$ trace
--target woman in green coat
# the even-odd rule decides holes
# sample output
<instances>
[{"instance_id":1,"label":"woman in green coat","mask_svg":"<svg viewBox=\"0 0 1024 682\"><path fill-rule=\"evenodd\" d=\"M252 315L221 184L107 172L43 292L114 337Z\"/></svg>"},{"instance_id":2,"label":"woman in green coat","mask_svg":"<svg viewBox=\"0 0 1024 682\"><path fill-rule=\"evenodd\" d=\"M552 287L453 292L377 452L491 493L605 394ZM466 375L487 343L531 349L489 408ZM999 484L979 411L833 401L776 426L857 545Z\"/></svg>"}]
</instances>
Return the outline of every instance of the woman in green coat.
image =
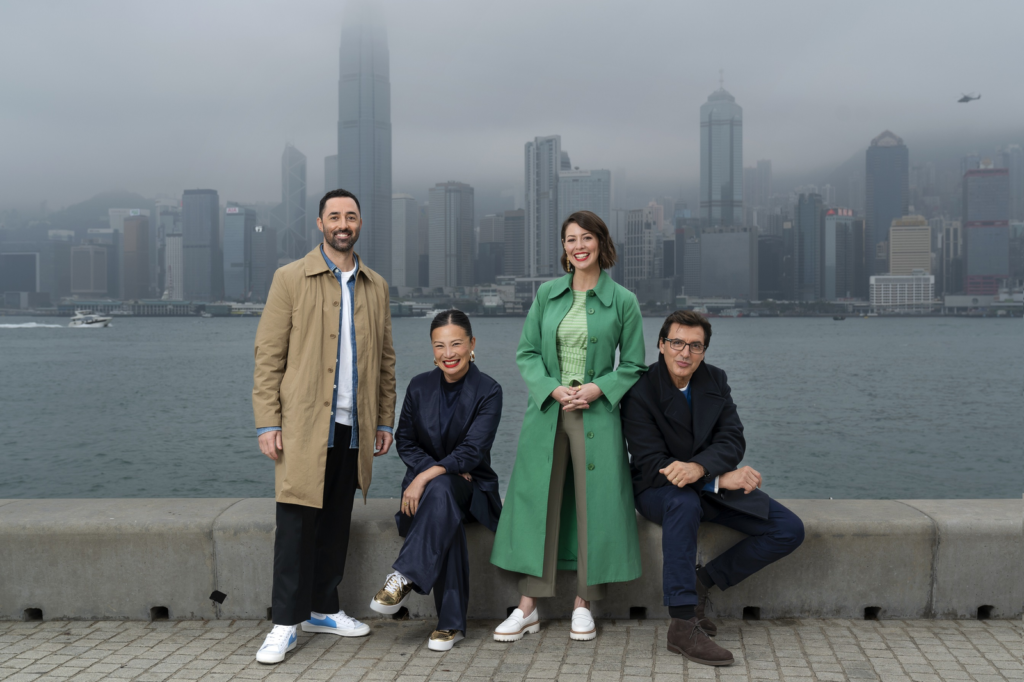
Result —
<instances>
[{"instance_id":1,"label":"woman in green coat","mask_svg":"<svg viewBox=\"0 0 1024 682\"><path fill-rule=\"evenodd\" d=\"M641 315L635 295L614 282L604 270L615 264L615 248L605 224L594 212L582 211L573 214L561 225L562 265L568 274L540 286L525 323L517 353L517 363L528 389L529 397L512 474L491 557L492 564L521 574L519 607L493 632L496 641L514 641L540 629L535 599L554 596L557 569L577 571L577 590L570 635L576 641L596 638L596 626L590 610L590 600L604 598L606 583L629 581L641 576L641 564L630 475L620 422L619 401L646 369Z\"/></svg>"}]
</instances>

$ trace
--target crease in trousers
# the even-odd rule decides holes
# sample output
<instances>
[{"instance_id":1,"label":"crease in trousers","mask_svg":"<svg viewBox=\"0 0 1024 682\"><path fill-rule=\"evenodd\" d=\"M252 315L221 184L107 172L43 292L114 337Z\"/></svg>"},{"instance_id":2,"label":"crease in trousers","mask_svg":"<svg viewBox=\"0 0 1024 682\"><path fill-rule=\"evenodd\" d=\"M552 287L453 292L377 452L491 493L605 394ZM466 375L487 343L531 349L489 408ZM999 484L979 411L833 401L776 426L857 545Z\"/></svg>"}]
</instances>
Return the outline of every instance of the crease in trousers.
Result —
<instances>
[{"instance_id":1,"label":"crease in trousers","mask_svg":"<svg viewBox=\"0 0 1024 682\"><path fill-rule=\"evenodd\" d=\"M271 619L275 625L295 625L309 619L312 611L327 614L337 613L340 609L338 591L345 569L353 504L358 481L358 450L350 449L351 427L335 423L334 447L328 449L325 473L323 505L321 509L288 503L277 503Z\"/></svg>"},{"instance_id":2,"label":"crease in trousers","mask_svg":"<svg viewBox=\"0 0 1024 682\"><path fill-rule=\"evenodd\" d=\"M605 584L587 585L587 502L585 436L582 410L564 411L559 409L553 449L552 468L547 508L542 576L521 575L518 585L521 595L533 598L555 597L561 510L563 491L568 465L572 462L576 509L578 548L577 546L577 595L587 601L604 599L607 589Z\"/></svg>"},{"instance_id":3,"label":"crease in trousers","mask_svg":"<svg viewBox=\"0 0 1024 682\"><path fill-rule=\"evenodd\" d=\"M443 474L430 481L425 488L397 559L392 568L411 581L415 592L425 595L432 592L438 617L437 629L466 631L469 593L469 567L465 523L470 516L469 511L474 489L474 484L455 474Z\"/></svg>"}]
</instances>

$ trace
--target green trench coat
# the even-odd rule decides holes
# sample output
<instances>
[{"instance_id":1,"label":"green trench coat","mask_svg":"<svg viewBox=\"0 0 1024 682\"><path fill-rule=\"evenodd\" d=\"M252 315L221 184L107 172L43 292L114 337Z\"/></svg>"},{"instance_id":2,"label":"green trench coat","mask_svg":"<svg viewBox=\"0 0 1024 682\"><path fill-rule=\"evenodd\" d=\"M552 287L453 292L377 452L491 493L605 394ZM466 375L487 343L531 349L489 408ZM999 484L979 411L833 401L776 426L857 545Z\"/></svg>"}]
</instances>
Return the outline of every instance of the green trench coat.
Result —
<instances>
[{"instance_id":1,"label":"green trench coat","mask_svg":"<svg viewBox=\"0 0 1024 682\"><path fill-rule=\"evenodd\" d=\"M631 480L619 413L619 402L646 369L641 313L635 296L602 271L597 287L587 292L588 333L586 377L601 388L604 395L583 412L587 460L588 585L634 580L642 574ZM516 459L494 543L490 562L503 569L540 577L542 573L547 509L555 433L560 405L549 395L561 384L555 332L572 305L571 274L542 285L528 314L517 352L517 363L528 389L528 403L518 444ZM558 569L576 569L577 542L574 485L571 470L566 475L561 514ZM616 347L620 348L620 364L615 368Z\"/></svg>"}]
</instances>

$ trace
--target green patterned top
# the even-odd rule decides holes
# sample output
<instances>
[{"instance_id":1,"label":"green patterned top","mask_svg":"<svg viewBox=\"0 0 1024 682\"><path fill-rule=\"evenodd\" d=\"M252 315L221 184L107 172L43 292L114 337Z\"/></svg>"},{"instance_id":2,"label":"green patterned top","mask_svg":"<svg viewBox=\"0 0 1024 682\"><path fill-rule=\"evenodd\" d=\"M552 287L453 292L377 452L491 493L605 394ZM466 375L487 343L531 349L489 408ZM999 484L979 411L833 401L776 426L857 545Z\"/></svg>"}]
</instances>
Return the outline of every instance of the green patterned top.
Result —
<instances>
[{"instance_id":1,"label":"green patterned top","mask_svg":"<svg viewBox=\"0 0 1024 682\"><path fill-rule=\"evenodd\" d=\"M558 358L561 374L561 384L568 387L574 379L586 384L585 378L587 349L587 336L588 332L586 308L587 291L573 291L573 301L572 306L559 325L556 333Z\"/></svg>"}]
</instances>

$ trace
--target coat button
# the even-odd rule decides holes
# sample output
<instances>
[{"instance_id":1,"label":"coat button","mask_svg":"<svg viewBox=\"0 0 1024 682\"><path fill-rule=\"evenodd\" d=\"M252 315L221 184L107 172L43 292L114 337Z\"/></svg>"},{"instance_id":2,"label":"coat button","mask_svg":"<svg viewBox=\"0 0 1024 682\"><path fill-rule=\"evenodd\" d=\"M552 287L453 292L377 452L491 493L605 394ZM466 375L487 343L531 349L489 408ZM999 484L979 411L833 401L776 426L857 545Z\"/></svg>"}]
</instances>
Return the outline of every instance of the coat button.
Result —
<instances>
[{"instance_id":1,"label":"coat button","mask_svg":"<svg viewBox=\"0 0 1024 682\"><path fill-rule=\"evenodd\" d=\"M328 368L328 373L331 374L335 371L334 370L333 368Z\"/></svg>"},{"instance_id":2,"label":"coat button","mask_svg":"<svg viewBox=\"0 0 1024 682\"><path fill-rule=\"evenodd\" d=\"M329 335L331 339L335 339L336 338L336 334L332 333Z\"/></svg>"},{"instance_id":3,"label":"coat button","mask_svg":"<svg viewBox=\"0 0 1024 682\"><path fill-rule=\"evenodd\" d=\"M587 294L590 297L592 297L596 295L594 291L593 290L589 290Z\"/></svg>"},{"instance_id":4,"label":"coat button","mask_svg":"<svg viewBox=\"0 0 1024 682\"><path fill-rule=\"evenodd\" d=\"M595 372L594 371L592 368L590 371L589 369L589 376L593 377Z\"/></svg>"},{"instance_id":5,"label":"coat button","mask_svg":"<svg viewBox=\"0 0 1024 682\"><path fill-rule=\"evenodd\" d=\"M593 308L589 308L591 309L588 309L588 314L594 314L595 310Z\"/></svg>"},{"instance_id":6,"label":"coat button","mask_svg":"<svg viewBox=\"0 0 1024 682\"><path fill-rule=\"evenodd\" d=\"M329 401L325 401L324 404L325 407L330 407L330 403Z\"/></svg>"},{"instance_id":7,"label":"coat button","mask_svg":"<svg viewBox=\"0 0 1024 682\"><path fill-rule=\"evenodd\" d=\"M594 437L594 433L595 432L591 431L587 433L587 438L589 439L593 439Z\"/></svg>"},{"instance_id":8,"label":"coat button","mask_svg":"<svg viewBox=\"0 0 1024 682\"><path fill-rule=\"evenodd\" d=\"M598 340L596 336L592 336L590 339L590 343L595 344L593 343L597 343Z\"/></svg>"},{"instance_id":9,"label":"coat button","mask_svg":"<svg viewBox=\"0 0 1024 682\"><path fill-rule=\"evenodd\" d=\"M340 302L336 301L332 303L334 307L338 307Z\"/></svg>"},{"instance_id":10,"label":"coat button","mask_svg":"<svg viewBox=\"0 0 1024 682\"><path fill-rule=\"evenodd\" d=\"M595 465L592 463L588 463L587 468L587 469L591 471L595 469Z\"/></svg>"}]
</instances>

